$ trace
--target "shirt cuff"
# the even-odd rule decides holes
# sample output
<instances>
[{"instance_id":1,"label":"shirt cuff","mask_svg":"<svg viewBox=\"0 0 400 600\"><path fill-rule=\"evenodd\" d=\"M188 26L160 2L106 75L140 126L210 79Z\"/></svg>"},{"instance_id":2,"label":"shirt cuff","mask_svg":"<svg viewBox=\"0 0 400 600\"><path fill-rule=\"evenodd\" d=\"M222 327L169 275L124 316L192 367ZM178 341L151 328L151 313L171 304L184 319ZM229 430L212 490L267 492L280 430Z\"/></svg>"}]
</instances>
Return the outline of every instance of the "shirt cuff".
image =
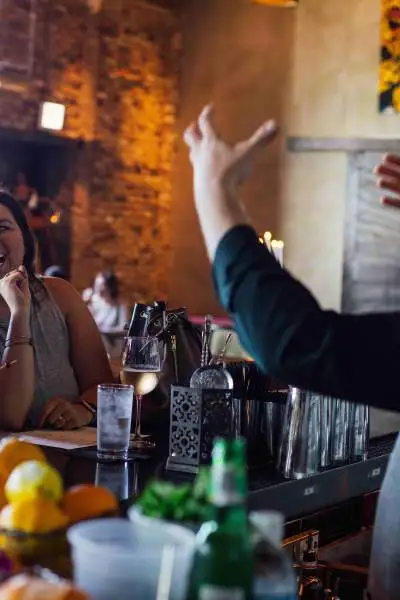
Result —
<instances>
[{"instance_id":1,"label":"shirt cuff","mask_svg":"<svg viewBox=\"0 0 400 600\"><path fill-rule=\"evenodd\" d=\"M234 313L234 298L236 289L248 272L261 264L266 274L270 274L282 272L282 268L273 256L264 245L260 243L258 233L249 225L238 225L229 230L220 241L217 248L213 264L213 279L215 288L221 303L230 313Z\"/></svg>"}]
</instances>

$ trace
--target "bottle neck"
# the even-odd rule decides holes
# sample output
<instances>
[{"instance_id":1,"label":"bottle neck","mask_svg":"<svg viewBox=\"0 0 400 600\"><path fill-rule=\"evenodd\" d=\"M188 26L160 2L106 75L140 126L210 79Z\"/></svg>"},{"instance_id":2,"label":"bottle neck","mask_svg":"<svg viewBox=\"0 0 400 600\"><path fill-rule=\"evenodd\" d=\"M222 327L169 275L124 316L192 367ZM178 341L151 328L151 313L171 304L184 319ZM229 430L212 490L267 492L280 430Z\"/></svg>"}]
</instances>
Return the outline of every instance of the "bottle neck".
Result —
<instances>
[{"instance_id":1,"label":"bottle neck","mask_svg":"<svg viewBox=\"0 0 400 600\"><path fill-rule=\"evenodd\" d=\"M247 511L244 503L240 504L221 506L213 506L213 518L219 526L226 528L232 528L239 533L245 529L248 530L248 520Z\"/></svg>"},{"instance_id":2,"label":"bottle neck","mask_svg":"<svg viewBox=\"0 0 400 600\"><path fill-rule=\"evenodd\" d=\"M233 522L237 524L242 523L247 523L246 496L246 482L245 469L240 470L230 465L223 464L221 465L213 465L211 472L211 502L214 508L214 517L217 522L226 524Z\"/></svg>"}]
</instances>

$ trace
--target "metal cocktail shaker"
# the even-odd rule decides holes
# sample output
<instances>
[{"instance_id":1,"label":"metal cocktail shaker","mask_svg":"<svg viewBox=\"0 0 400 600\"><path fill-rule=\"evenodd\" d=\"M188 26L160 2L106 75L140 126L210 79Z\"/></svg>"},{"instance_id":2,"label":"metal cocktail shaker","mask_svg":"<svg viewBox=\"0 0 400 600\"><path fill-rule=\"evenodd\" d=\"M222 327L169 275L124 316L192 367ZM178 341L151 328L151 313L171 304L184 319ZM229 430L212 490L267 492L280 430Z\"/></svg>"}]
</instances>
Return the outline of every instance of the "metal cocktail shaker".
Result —
<instances>
[{"instance_id":1,"label":"metal cocktail shaker","mask_svg":"<svg viewBox=\"0 0 400 600\"><path fill-rule=\"evenodd\" d=\"M350 429L350 461L359 461L366 460L367 458L369 442L369 407L361 404L352 404L350 418L351 422Z\"/></svg>"},{"instance_id":2,"label":"metal cocktail shaker","mask_svg":"<svg viewBox=\"0 0 400 600\"><path fill-rule=\"evenodd\" d=\"M351 414L352 404L348 401L335 398L336 399L332 399L332 430L331 453L332 466L344 464L350 460L350 445L351 423Z\"/></svg>"}]
</instances>

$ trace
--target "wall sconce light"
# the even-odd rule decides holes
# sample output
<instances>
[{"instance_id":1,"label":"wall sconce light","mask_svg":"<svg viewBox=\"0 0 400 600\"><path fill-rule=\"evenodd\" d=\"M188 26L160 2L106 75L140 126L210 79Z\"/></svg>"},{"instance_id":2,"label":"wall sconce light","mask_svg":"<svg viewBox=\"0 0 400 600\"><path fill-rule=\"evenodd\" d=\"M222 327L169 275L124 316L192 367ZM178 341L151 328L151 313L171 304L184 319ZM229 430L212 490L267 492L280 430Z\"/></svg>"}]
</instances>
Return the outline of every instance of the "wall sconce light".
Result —
<instances>
[{"instance_id":1,"label":"wall sconce light","mask_svg":"<svg viewBox=\"0 0 400 600\"><path fill-rule=\"evenodd\" d=\"M290 7L294 7L298 6L299 2L299 0L250 0L255 4L263 5L267 6L284 7L288 8Z\"/></svg>"},{"instance_id":2,"label":"wall sconce light","mask_svg":"<svg viewBox=\"0 0 400 600\"><path fill-rule=\"evenodd\" d=\"M44 129L58 131L62 130L64 126L65 114L65 105L53 102L46 102L48 101L42 103L39 116L39 128Z\"/></svg>"}]
</instances>

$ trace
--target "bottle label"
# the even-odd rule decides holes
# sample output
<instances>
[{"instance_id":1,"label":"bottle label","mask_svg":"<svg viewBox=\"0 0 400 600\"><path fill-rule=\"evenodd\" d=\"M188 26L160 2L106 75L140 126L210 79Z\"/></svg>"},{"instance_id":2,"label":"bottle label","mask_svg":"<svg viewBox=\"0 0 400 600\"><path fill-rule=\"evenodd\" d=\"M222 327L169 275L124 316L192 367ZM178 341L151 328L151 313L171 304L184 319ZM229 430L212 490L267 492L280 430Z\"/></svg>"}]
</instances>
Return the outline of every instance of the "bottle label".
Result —
<instances>
[{"instance_id":1,"label":"bottle label","mask_svg":"<svg viewBox=\"0 0 400 600\"><path fill-rule=\"evenodd\" d=\"M217 586L209 585L205 585L200 588L199 593L199 600L245 600L245 593L243 589L239 588L228 588Z\"/></svg>"},{"instance_id":2,"label":"bottle label","mask_svg":"<svg viewBox=\"0 0 400 600\"><path fill-rule=\"evenodd\" d=\"M239 482L238 481L238 474L235 468L224 465L213 466L211 472L211 500L214 505L220 507L240 504L244 499L244 495Z\"/></svg>"}]
</instances>

